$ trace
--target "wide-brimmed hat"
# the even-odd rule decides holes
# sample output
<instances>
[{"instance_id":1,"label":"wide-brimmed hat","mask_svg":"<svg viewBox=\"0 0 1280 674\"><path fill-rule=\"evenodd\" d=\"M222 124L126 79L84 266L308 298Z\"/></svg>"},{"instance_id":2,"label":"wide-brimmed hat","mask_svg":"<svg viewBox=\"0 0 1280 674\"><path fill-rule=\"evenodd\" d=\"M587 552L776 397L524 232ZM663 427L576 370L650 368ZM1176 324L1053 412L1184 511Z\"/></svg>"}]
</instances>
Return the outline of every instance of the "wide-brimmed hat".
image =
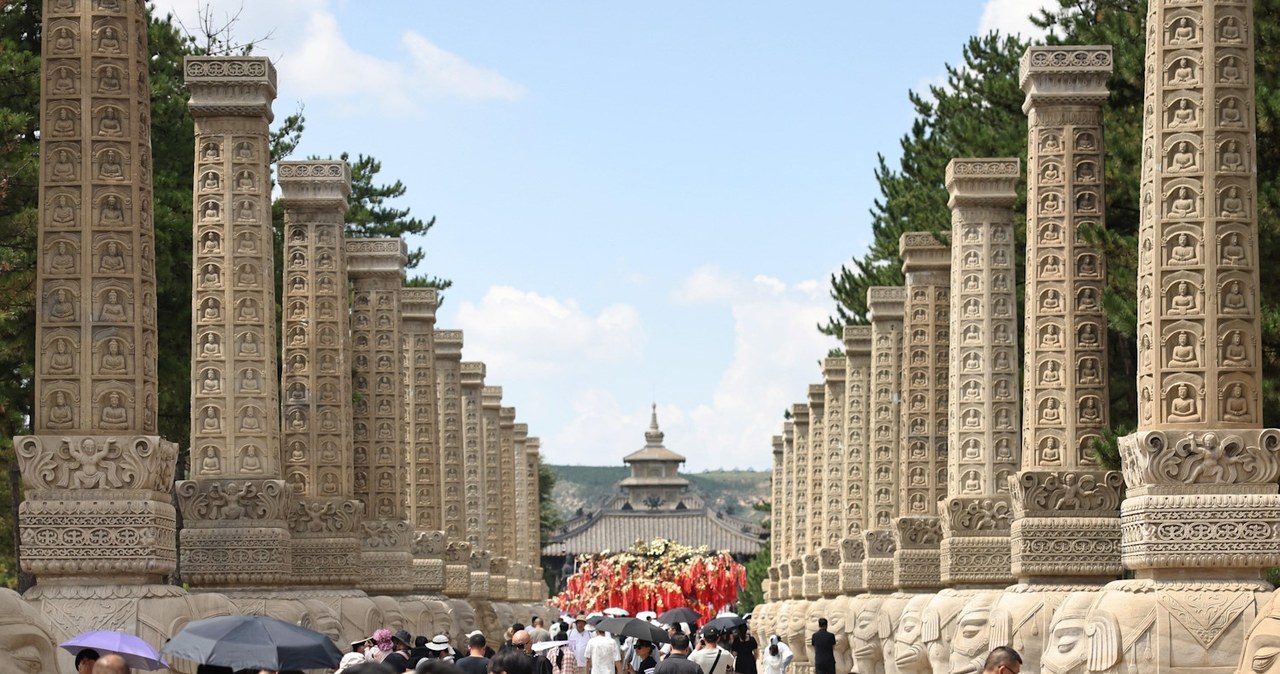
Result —
<instances>
[{"instance_id":1,"label":"wide-brimmed hat","mask_svg":"<svg viewBox=\"0 0 1280 674\"><path fill-rule=\"evenodd\" d=\"M431 650L436 651L442 651L449 650L450 646L448 637L444 635L437 635L430 640L426 647Z\"/></svg>"},{"instance_id":2,"label":"wide-brimmed hat","mask_svg":"<svg viewBox=\"0 0 1280 674\"><path fill-rule=\"evenodd\" d=\"M413 641L413 637L407 630L401 629L393 633L392 639L400 642L406 646L412 646Z\"/></svg>"},{"instance_id":3,"label":"wide-brimmed hat","mask_svg":"<svg viewBox=\"0 0 1280 674\"><path fill-rule=\"evenodd\" d=\"M574 619L574 622L587 622L587 617L585 613L578 613Z\"/></svg>"}]
</instances>

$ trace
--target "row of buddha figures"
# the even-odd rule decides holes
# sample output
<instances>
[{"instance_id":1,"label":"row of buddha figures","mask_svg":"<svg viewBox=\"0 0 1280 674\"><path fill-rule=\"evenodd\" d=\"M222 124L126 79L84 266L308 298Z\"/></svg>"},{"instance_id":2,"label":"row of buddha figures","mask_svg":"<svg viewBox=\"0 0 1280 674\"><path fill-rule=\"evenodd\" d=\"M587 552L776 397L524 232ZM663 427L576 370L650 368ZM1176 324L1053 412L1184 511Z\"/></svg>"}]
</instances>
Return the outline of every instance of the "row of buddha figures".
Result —
<instances>
[{"instance_id":1,"label":"row of buddha figures","mask_svg":"<svg viewBox=\"0 0 1280 674\"><path fill-rule=\"evenodd\" d=\"M1032 46L1022 57L1019 76L1028 120L1025 247L1017 247L1014 209L1024 172L1019 158L955 158L946 168L950 232L906 232L899 241L904 285L867 289L867 325L845 327L842 357L829 358L774 440L772 560L763 603L752 616L760 644L775 632L789 643L803 669L812 663L808 637L826 617L837 638L837 671L864 674L976 674L991 648L1013 646L1029 673L1191 674L1280 672L1280 603L1262 571L1280 564L1280 431L1262 424L1263 396L1252 3L1247 0L1149 0L1147 17L1146 90L1135 285L1137 430L1117 438L1120 470L1109 469L1099 452L1113 433L1108 354L1107 263L1097 232L1106 227L1104 116L1113 61L1110 46Z\"/></svg>"},{"instance_id":2,"label":"row of buddha figures","mask_svg":"<svg viewBox=\"0 0 1280 674\"><path fill-rule=\"evenodd\" d=\"M467 635L479 629L491 643L503 643L505 633L514 622L530 626L535 616L552 625L559 617L559 610L544 603L513 603L475 599L449 599L439 595L367 596L360 593L317 593L307 596L242 596L213 593L185 593L174 587L159 586L138 601L148 619L136 625L113 613L99 614L95 629L112 629L137 635L150 644L163 644L191 621L229 615L260 615L269 616L325 634L345 653L351 643L366 640L378 629L402 630L426 636L445 635L456 650L465 653ZM64 616L43 611L39 601L30 601L11 590L0 588L0 614L7 618L0 622L0 671L30 674L57 674L72 670L70 657L55 645L68 638ZM99 608L110 608L114 593L108 588L85 600Z\"/></svg>"}]
</instances>

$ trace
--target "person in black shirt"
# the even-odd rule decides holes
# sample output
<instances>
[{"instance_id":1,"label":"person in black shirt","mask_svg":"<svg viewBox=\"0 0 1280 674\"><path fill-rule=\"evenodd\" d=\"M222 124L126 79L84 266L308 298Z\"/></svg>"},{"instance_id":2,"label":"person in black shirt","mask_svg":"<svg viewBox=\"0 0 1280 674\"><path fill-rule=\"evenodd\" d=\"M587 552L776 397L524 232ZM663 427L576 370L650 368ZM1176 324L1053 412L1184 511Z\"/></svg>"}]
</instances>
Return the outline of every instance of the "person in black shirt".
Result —
<instances>
[{"instance_id":1,"label":"person in black shirt","mask_svg":"<svg viewBox=\"0 0 1280 674\"><path fill-rule=\"evenodd\" d=\"M633 674L653 674L657 664L654 654L654 643L642 640L636 642L634 646L635 653L641 660L638 668L632 669L629 662L626 667Z\"/></svg>"},{"instance_id":2,"label":"person in black shirt","mask_svg":"<svg viewBox=\"0 0 1280 674\"><path fill-rule=\"evenodd\" d=\"M827 630L828 622L826 618L819 618L818 623L819 629L811 636L811 644L814 649L814 674L835 674L835 661L834 654L835 636Z\"/></svg>"},{"instance_id":3,"label":"person in black shirt","mask_svg":"<svg viewBox=\"0 0 1280 674\"><path fill-rule=\"evenodd\" d=\"M739 674L757 674L757 666L756 661L758 653L758 642L749 633L744 623L739 628L730 648L735 657L735 671Z\"/></svg>"},{"instance_id":4,"label":"person in black shirt","mask_svg":"<svg viewBox=\"0 0 1280 674\"><path fill-rule=\"evenodd\" d=\"M458 660L454 663L467 674L487 674L489 669L490 661L484 654L487 646L484 635L476 633L468 638L469 655Z\"/></svg>"}]
</instances>

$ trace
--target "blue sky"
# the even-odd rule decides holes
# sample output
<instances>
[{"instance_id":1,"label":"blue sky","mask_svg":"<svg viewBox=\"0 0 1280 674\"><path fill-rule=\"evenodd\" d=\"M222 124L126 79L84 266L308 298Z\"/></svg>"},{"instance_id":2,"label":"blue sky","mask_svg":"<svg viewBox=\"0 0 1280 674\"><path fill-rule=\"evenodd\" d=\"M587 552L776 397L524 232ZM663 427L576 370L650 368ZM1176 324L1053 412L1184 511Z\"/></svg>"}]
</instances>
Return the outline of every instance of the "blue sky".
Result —
<instances>
[{"instance_id":1,"label":"blue sky","mask_svg":"<svg viewBox=\"0 0 1280 674\"><path fill-rule=\"evenodd\" d=\"M410 192L397 204L438 222L426 240L423 272L453 279L437 324L465 330L464 358L488 363L488 384L504 386L504 400L542 441L544 457L551 463L611 465L642 445L651 402L656 401L668 447L689 457L686 470L770 467L770 436L780 430L783 409L820 378L818 361L834 343L813 328L832 312L828 276L867 246L877 152L896 160L899 140L912 123L907 91L942 81L945 63L957 63L967 37L992 29L1028 33L1028 16L1043 0L900 0L896 2L481 2L404 0L155 0L196 33L196 5L206 6L217 24L239 11L234 33L241 42L269 36L257 49L279 68L278 119L304 105L307 125L297 157L364 153L381 159L383 181L403 180Z\"/></svg>"}]
</instances>

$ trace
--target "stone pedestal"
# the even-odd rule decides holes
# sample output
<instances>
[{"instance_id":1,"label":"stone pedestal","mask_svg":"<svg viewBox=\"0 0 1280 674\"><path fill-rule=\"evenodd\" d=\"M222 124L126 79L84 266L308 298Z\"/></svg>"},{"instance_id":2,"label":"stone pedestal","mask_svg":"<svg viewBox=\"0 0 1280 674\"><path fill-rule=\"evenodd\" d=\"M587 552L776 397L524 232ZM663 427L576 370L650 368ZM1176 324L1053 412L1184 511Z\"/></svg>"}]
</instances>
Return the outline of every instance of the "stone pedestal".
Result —
<instances>
[{"instance_id":1,"label":"stone pedestal","mask_svg":"<svg viewBox=\"0 0 1280 674\"><path fill-rule=\"evenodd\" d=\"M470 544L463 541L449 541L446 547L444 556L445 566L445 577L444 594L452 599L465 599L471 595L471 574L470 565L471 549Z\"/></svg>"}]
</instances>

